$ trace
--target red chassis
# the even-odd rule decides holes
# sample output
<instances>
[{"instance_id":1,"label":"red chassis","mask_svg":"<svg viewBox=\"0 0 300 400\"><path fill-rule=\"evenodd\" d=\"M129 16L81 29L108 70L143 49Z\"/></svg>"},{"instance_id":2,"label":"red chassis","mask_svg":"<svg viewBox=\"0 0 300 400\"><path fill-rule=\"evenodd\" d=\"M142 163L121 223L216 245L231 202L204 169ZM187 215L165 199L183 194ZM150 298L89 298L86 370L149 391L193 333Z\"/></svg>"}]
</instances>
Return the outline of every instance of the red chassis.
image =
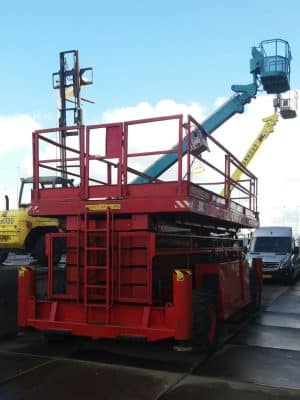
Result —
<instances>
[{"instance_id":1,"label":"red chassis","mask_svg":"<svg viewBox=\"0 0 300 400\"><path fill-rule=\"evenodd\" d=\"M189 340L192 335L192 275L186 273L186 270L175 270L173 276L173 300L161 306L125 303L114 304L107 309L101 304L88 306L75 301L49 300L37 300L35 296L34 284L35 280L35 271L30 268L23 268L19 274L19 326L29 326L45 331L50 330L68 332L73 335L88 336L94 338L112 338L131 337L145 339L152 341L168 338L173 338L177 340ZM195 272L197 283L201 285L205 277L215 275L219 280L219 289L217 294L218 308L218 320L223 321L237 311L249 304L251 300L249 289L249 270L244 260L218 264L196 265Z\"/></svg>"},{"instance_id":2,"label":"red chassis","mask_svg":"<svg viewBox=\"0 0 300 400\"><path fill-rule=\"evenodd\" d=\"M48 266L46 289L39 286L41 271L23 267L19 274L18 317L20 326L99 338L131 337L151 341L163 339L189 340L197 334L209 340L214 339L209 327L214 326L213 320L222 321L252 302L258 302L261 285L259 268L250 269L233 237L223 237L217 234L219 227L226 231L259 225L256 207L256 178L239 163L237 159L214 139L209 140L225 153L225 172L196 152L190 142L190 131L195 121L190 117L185 125L181 115L155 119L66 129L78 133L78 147L66 146L67 159L63 161L67 168L67 176L75 179L75 187L40 188L39 180L43 170L61 172L62 159L53 158L45 160L39 157L44 143L55 148L54 155L63 146L54 139L59 129L36 131L33 135L34 182L30 215L56 216L63 221L65 232L49 234L47 240ZM162 122L175 122L178 145L172 149L143 152L132 151L130 128L150 123L151 127ZM145 174L136 170L136 159L176 154L177 161L173 175L162 180L148 178L147 183L137 184L132 178ZM192 180L191 167L196 158L222 177L210 184L211 191ZM230 179L231 164L241 167L246 177L243 181L235 182ZM65 264L55 265L55 249L62 247L66 255ZM240 191L240 203L231 198L231 185ZM201 320L201 309L210 322ZM225 187L225 198L218 194ZM207 325L207 332L203 332L202 326ZM186 142L187 152L182 151Z\"/></svg>"}]
</instances>

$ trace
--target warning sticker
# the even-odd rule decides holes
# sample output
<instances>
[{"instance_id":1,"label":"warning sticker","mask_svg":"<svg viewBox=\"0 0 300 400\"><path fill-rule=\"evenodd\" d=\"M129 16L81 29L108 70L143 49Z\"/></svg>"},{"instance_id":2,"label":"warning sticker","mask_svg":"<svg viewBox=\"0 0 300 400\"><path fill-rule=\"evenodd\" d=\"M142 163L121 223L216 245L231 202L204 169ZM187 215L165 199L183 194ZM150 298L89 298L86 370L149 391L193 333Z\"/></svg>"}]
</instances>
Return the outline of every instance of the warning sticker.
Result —
<instances>
[{"instance_id":1,"label":"warning sticker","mask_svg":"<svg viewBox=\"0 0 300 400\"><path fill-rule=\"evenodd\" d=\"M100 204L92 204L86 205L86 208L91 211L104 211L109 209L114 210L119 210L121 209L121 205L117 203L104 203Z\"/></svg>"}]
</instances>

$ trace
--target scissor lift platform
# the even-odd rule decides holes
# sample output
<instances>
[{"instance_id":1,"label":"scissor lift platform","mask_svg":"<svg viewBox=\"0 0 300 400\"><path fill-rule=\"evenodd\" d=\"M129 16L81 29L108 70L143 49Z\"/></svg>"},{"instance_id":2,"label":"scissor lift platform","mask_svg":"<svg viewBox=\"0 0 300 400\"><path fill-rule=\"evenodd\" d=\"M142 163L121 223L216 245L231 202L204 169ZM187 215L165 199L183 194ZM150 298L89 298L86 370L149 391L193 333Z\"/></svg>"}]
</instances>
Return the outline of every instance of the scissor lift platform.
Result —
<instances>
[{"instance_id":1,"label":"scissor lift platform","mask_svg":"<svg viewBox=\"0 0 300 400\"><path fill-rule=\"evenodd\" d=\"M227 150L213 138L209 137L210 152L218 155L205 155L201 126L190 116L185 123L182 114L164 117L118 123L79 127L63 128L64 136L70 139L63 152L66 156L65 161L56 156L63 145L57 138L61 133L62 128L34 132L34 183L30 213L34 215L56 216L63 221L65 232L49 234L47 242L48 264L48 290L45 298L37 298L35 288L35 271L27 270L20 276L19 305L19 321L22 326L31 326L43 330L63 330L75 335L112 338L129 337L151 341L169 338L188 340L192 333L192 289L209 286L218 305L218 320L224 320L251 302L248 265L243 258L242 249L234 242L234 231L242 227L254 227L258 225L256 194L256 177L249 171ZM172 154L178 159L173 168L158 178L147 177L148 183L134 184L136 176L146 176L142 171L165 154ZM64 178L74 178L74 187L40 188L39 182L44 171L62 173ZM59 248L63 241L66 253L66 263L63 269L55 267L55 249ZM205 177L197 183L192 170L195 160L205 165ZM240 167L246 177L237 183L229 178L231 166ZM224 188L225 196L219 196L220 188ZM63 276L63 284L57 283ZM235 192L228 191L233 185ZM161 135L165 132L166 140Z\"/></svg>"},{"instance_id":2,"label":"scissor lift platform","mask_svg":"<svg viewBox=\"0 0 300 400\"><path fill-rule=\"evenodd\" d=\"M39 182L42 172L51 170L61 174L61 160L57 158L41 159L41 151L34 151L34 186L30 214L35 215L61 216L84 215L85 209L103 211L110 208L115 215L124 214L155 214L153 213L193 214L192 218L200 218L211 225L226 226L232 224L236 227L257 227L258 221L256 189L258 179L248 170L227 150L215 139L208 135L209 144L219 151L219 168L201 152L197 152L190 140L187 153L183 156L183 147L189 131L196 128L194 119L190 117L187 123L183 125L183 115L171 116L112 124L106 124L83 127L72 127L64 129L66 135L77 130L79 147L75 148L68 147L68 177L73 177L76 183L74 187L48 188L40 189ZM153 129L163 133L163 124L167 125L167 134L170 124L175 131L175 135L170 135L174 141L168 144L167 150L143 151L129 151L137 145L129 141L138 139L143 147L143 129L147 136L150 129L154 138ZM176 155L177 163L169 174L158 179L148 177L148 183L134 184L136 176L144 176L143 172L151 162L167 154ZM56 129L34 131L34 149L42 149L44 144L52 145L52 154L57 153L62 146L50 137L57 136L60 130ZM200 161L211 175L217 177L218 181L197 182L193 175L192 166L195 160ZM239 182L230 182L230 171L235 165L243 171L245 178ZM229 196L229 188L232 184L240 194L234 196ZM144 170L138 170L134 165L141 165ZM224 189L225 196L220 196L220 189ZM157 139L160 144L158 134Z\"/></svg>"}]
</instances>

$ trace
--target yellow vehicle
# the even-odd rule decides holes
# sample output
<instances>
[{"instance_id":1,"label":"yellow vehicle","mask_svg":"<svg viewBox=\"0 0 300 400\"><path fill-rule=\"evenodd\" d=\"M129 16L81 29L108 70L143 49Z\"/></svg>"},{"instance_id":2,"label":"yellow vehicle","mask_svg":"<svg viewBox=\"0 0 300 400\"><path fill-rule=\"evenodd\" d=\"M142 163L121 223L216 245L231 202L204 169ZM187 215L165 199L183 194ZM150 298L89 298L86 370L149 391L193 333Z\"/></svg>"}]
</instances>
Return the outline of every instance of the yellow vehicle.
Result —
<instances>
[{"instance_id":1,"label":"yellow vehicle","mask_svg":"<svg viewBox=\"0 0 300 400\"><path fill-rule=\"evenodd\" d=\"M241 162L242 165L247 168L248 165L262 144L274 130L275 125L278 121L278 116L276 112L275 113L263 119L264 125L262 129L251 145ZM242 170L237 167L231 176L231 180L238 182L243 174ZM224 196L225 192L223 188L220 194ZM231 193L233 186L231 185L229 189L229 193Z\"/></svg>"},{"instance_id":2,"label":"yellow vehicle","mask_svg":"<svg viewBox=\"0 0 300 400\"><path fill-rule=\"evenodd\" d=\"M283 119L291 119L297 117L297 109L298 93L295 91L293 96L287 98L283 98L279 93L273 101L274 113L267 117L263 118L264 125L262 129L257 136L246 153L241 163L246 169L249 164L262 144L269 136L273 132L276 125L278 121L278 116L277 111L279 110L280 114ZM238 182L243 174L242 170L237 167L231 176L231 181ZM227 194L227 195L231 195L230 194L234 187L235 186L231 185ZM223 189L220 194L223 196L225 195L225 190Z\"/></svg>"},{"instance_id":3,"label":"yellow vehicle","mask_svg":"<svg viewBox=\"0 0 300 400\"><path fill-rule=\"evenodd\" d=\"M283 119L287 119L296 118L297 114L298 93L295 91L293 95L287 98L282 97L282 95L278 94L273 101L274 113L263 119L264 125L262 129L257 136L249 148L242 161L241 162L244 167L247 168L250 162L264 141L269 137L270 133L274 132L274 128L278 121L278 111ZM243 172L240 168L236 168L230 178L234 182L238 182L243 174ZM234 183L227 188L226 197L230 195L234 187ZM221 196L225 196L225 190L223 189L220 194Z\"/></svg>"},{"instance_id":4,"label":"yellow vehicle","mask_svg":"<svg viewBox=\"0 0 300 400\"><path fill-rule=\"evenodd\" d=\"M6 210L2 212L0 219L0 263L4 262L8 256L8 252L25 253L29 254L37 260L40 265L46 263L45 240L45 235L50 232L59 232L62 228L59 220L55 218L35 217L31 217L28 213L28 207L30 203L33 178L29 178L22 178L18 203L18 209L14 210L9 210L9 202L6 195ZM40 178L40 184L42 188L63 186L68 187L73 186L73 180L54 176L49 176ZM57 253L60 254L59 250Z\"/></svg>"}]
</instances>

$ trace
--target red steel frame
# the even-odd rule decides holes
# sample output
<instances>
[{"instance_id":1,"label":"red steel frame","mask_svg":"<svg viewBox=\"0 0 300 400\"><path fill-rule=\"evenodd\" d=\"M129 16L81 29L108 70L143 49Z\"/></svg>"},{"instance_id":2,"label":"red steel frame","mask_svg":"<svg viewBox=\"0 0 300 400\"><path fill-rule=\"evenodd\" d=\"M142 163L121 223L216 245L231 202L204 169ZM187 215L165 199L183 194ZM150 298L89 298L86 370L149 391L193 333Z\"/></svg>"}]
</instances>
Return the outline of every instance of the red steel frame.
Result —
<instances>
[{"instance_id":1,"label":"red steel frame","mask_svg":"<svg viewBox=\"0 0 300 400\"><path fill-rule=\"evenodd\" d=\"M47 133L59 132L62 128L35 131L33 135L33 170L34 182L32 200L30 211L32 215L77 215L84 212L87 204L92 204L94 199L101 199L122 198L120 211L114 209L114 213L139 212L191 212L219 219L221 225L225 221L238 226L256 227L258 223L257 210L257 178L248 170L227 150L211 136L207 138L224 151L225 155L225 172L216 168L201 156L194 155L210 168L217 170L222 177L222 182L211 182L210 184L223 184L228 195L223 197L191 182L190 177L190 161L187 166L186 180L182 178L182 170L183 158L182 151L183 132L182 115L148 119L112 124L105 124L83 127L70 127L64 129L73 131L77 129L80 136L80 149L66 148L78 155L67 160L69 161L80 161L80 173L68 172L69 175L79 178L79 186L71 188L59 188L39 189L39 169L54 170L57 174L61 170L50 165L61 162L59 158L40 160L39 148L42 141L55 145L59 149L61 145L46 138ZM128 138L128 127L134 125L165 121L178 120L178 145L177 149L148 152L143 152L128 154L127 148ZM152 200L157 198L157 192L153 190L153 182L145 184L128 184L127 174L134 169L128 167L128 160L133 157L143 157L151 155L165 155L172 153L177 154L178 162L177 174L172 181L165 181L155 180L155 184L159 185L160 199L159 203ZM97 159L118 169L118 180L116 184L91 185L91 179L89 175L89 163L90 159ZM106 128L107 143L119 143L107 146L107 154L95 157L90 154L89 140L91 131L100 128ZM230 185L240 188L249 202L249 207L241 206L230 198L228 190ZM235 182L230 179L230 165L238 166L244 172L246 177L243 181ZM114 165L109 159L118 157L118 164ZM187 156L189 161L191 156L191 151L187 151ZM136 175L143 176L143 172L135 171ZM247 189L244 184L249 183L251 188ZM192 123L188 123L189 130Z\"/></svg>"},{"instance_id":2,"label":"red steel frame","mask_svg":"<svg viewBox=\"0 0 300 400\"><path fill-rule=\"evenodd\" d=\"M216 276L218 283L218 316L221 321L228 318L232 313L248 304L250 300L248 267L237 249L229 245L225 253L223 247L200 248L195 243L200 238L175 235L171 236L155 233L151 227L153 219L180 218L188 224L240 227L254 227L258 225L258 216L256 208L256 178L228 151L214 139L209 137L225 154L225 172L221 171L204 158L202 154L197 154L191 150L190 129L198 123L190 116L185 124L181 115L147 119L123 123L105 124L83 127L69 127L64 130L77 131L79 136L79 148L66 147L68 154L73 154L65 161L80 162L77 170L67 174L78 179L78 186L46 189L39 189L39 178L42 169L61 171L56 165L63 165L60 158L40 159L40 143L45 142L59 150L62 146L57 141L47 138L47 134L61 131L61 128L33 132L33 156L34 182L30 215L56 216L64 219L66 233L49 234L47 239L48 265L48 288L47 299L40 299L33 284L36 272L31 269L23 269L19 276L19 324L43 330L67 331L75 335L83 335L96 338L141 337L151 341L170 337L180 340L187 340L191 337L192 319L192 287L202 287L206 276ZM178 125L178 144L174 149L168 150L128 153L128 133L131 126L168 121L176 121ZM175 180L164 181L157 179L145 184L128 183L128 172L140 176L145 175L128 165L131 158L172 154L177 154L178 160ZM191 182L191 158L197 158L223 176L221 184L225 186L225 198ZM66 241L65 289L60 292L55 289L55 269L53 259L54 241L62 238ZM106 138L104 154L91 153L90 137L94 132ZM230 198L229 186L238 187L249 200L249 209ZM94 160L105 166L106 176L100 179L90 178L90 164ZM242 182L233 182L230 178L230 168L231 164L241 167L247 178ZM234 255L230 260L223 255L223 261L214 261L211 255L219 252ZM156 293L158 281L164 282L162 292ZM187 142L187 156L183 155L184 137ZM160 247L160 237L170 245ZM171 244L174 239L185 245L175 246ZM114 183L112 177L112 168L117 170ZM187 165L184 176L183 165ZM184 273L187 269L194 274Z\"/></svg>"}]
</instances>

